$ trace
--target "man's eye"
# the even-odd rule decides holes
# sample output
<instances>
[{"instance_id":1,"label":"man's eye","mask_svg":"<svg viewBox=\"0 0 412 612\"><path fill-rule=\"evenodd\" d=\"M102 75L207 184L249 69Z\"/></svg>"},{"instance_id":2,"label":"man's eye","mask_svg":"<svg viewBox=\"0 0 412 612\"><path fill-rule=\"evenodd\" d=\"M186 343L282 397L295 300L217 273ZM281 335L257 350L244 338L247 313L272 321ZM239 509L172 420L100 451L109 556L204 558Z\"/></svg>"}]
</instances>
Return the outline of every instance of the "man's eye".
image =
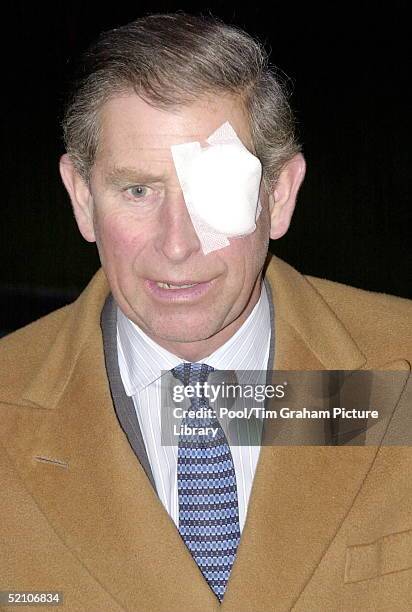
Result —
<instances>
[{"instance_id":1,"label":"man's eye","mask_svg":"<svg viewBox=\"0 0 412 612\"><path fill-rule=\"evenodd\" d=\"M137 186L130 187L128 190L131 195L135 198L140 199L138 198L143 198L148 196L151 190L147 187L142 185L135 185Z\"/></svg>"}]
</instances>

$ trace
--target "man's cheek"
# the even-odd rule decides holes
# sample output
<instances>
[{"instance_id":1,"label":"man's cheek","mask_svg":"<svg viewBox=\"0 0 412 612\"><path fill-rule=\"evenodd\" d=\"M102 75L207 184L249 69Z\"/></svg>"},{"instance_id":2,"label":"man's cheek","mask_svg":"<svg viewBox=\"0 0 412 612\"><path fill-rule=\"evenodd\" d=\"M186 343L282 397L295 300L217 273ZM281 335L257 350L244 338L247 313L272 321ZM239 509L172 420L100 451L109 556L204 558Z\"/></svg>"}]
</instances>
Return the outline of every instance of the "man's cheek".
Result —
<instances>
[{"instance_id":1,"label":"man's cheek","mask_svg":"<svg viewBox=\"0 0 412 612\"><path fill-rule=\"evenodd\" d=\"M234 263L238 263L243 260L246 264L254 259L257 254L264 250L266 245L265 231L263 230L262 225L257 225L256 229L251 233L245 236L237 238L230 238L230 246L227 250L228 256Z\"/></svg>"},{"instance_id":2,"label":"man's cheek","mask_svg":"<svg viewBox=\"0 0 412 612\"><path fill-rule=\"evenodd\" d=\"M101 241L105 252L120 260L132 261L135 255L139 253L144 247L147 240L147 233L143 229L137 227L125 219L120 218L110 217L102 225L101 230Z\"/></svg>"}]
</instances>

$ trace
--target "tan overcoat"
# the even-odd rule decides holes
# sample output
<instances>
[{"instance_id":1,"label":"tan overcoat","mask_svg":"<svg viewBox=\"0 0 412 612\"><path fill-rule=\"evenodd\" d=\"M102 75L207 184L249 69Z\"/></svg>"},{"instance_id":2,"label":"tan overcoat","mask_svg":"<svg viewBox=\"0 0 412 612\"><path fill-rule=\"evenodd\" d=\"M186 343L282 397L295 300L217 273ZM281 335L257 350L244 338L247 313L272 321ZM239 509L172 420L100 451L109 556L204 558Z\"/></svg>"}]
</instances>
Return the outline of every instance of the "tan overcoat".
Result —
<instances>
[{"instance_id":1,"label":"tan overcoat","mask_svg":"<svg viewBox=\"0 0 412 612\"><path fill-rule=\"evenodd\" d=\"M103 353L100 314L109 289L103 271L99 271L77 301L4 338L0 346L0 589L64 591L63 612L301 612L410 612L412 608L412 450L406 446L267 446L262 449L253 486L245 527L223 603L219 604L185 546L172 520L164 509L117 421L108 385ZM363 291L314 277L305 277L277 258L273 258L266 272L275 304L275 369L294 370L377 369L402 371L401 383L387 393L388 435L411 438L412 307L408 300ZM33 612L54 608L28 606L21 609Z\"/></svg>"}]
</instances>

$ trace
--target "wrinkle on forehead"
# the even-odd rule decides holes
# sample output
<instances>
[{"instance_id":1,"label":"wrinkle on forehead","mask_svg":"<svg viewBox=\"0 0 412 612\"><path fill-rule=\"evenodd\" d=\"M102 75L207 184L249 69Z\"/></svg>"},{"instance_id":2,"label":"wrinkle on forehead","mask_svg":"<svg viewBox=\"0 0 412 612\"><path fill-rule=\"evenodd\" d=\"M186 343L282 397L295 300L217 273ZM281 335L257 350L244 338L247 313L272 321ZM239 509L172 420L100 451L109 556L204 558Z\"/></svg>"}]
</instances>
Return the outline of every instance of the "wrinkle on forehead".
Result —
<instances>
[{"instance_id":1,"label":"wrinkle on forehead","mask_svg":"<svg viewBox=\"0 0 412 612\"><path fill-rule=\"evenodd\" d=\"M123 142L125 147L133 146L137 150L148 152L163 151L168 152L171 146L184 143L198 141L205 147L207 138L219 127L227 121L231 123L239 137L250 150L251 140L248 122L244 109L238 98L232 96L206 97L190 105L167 110L154 108L135 94L131 94L113 98L106 103L101 110L100 117L100 138L99 149L107 153L114 145L118 146Z\"/></svg>"}]
</instances>

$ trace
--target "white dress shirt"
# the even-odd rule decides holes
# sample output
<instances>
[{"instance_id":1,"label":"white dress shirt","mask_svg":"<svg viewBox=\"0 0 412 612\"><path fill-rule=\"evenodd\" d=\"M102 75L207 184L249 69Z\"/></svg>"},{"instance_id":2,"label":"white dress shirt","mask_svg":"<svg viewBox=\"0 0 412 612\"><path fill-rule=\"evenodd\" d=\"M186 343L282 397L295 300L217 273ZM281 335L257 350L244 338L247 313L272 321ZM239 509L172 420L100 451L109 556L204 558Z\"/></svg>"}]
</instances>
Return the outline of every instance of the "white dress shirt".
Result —
<instances>
[{"instance_id":1,"label":"white dress shirt","mask_svg":"<svg viewBox=\"0 0 412 612\"><path fill-rule=\"evenodd\" d=\"M161 372L168 371L185 361L160 346L150 338L118 309L117 326L117 340L119 367L126 394L132 397L150 465L159 497L169 515L178 527L179 518L177 475L178 444L166 446L161 443ZM265 288L263 284L261 295L253 310L240 328L231 338L208 357L201 360L217 370L265 371L268 366L271 334L270 309ZM245 521L250 494L260 451L260 445L232 445L227 435L233 459L236 476L238 497L240 530L242 531ZM221 422L222 426L226 434L225 425Z\"/></svg>"}]
</instances>

